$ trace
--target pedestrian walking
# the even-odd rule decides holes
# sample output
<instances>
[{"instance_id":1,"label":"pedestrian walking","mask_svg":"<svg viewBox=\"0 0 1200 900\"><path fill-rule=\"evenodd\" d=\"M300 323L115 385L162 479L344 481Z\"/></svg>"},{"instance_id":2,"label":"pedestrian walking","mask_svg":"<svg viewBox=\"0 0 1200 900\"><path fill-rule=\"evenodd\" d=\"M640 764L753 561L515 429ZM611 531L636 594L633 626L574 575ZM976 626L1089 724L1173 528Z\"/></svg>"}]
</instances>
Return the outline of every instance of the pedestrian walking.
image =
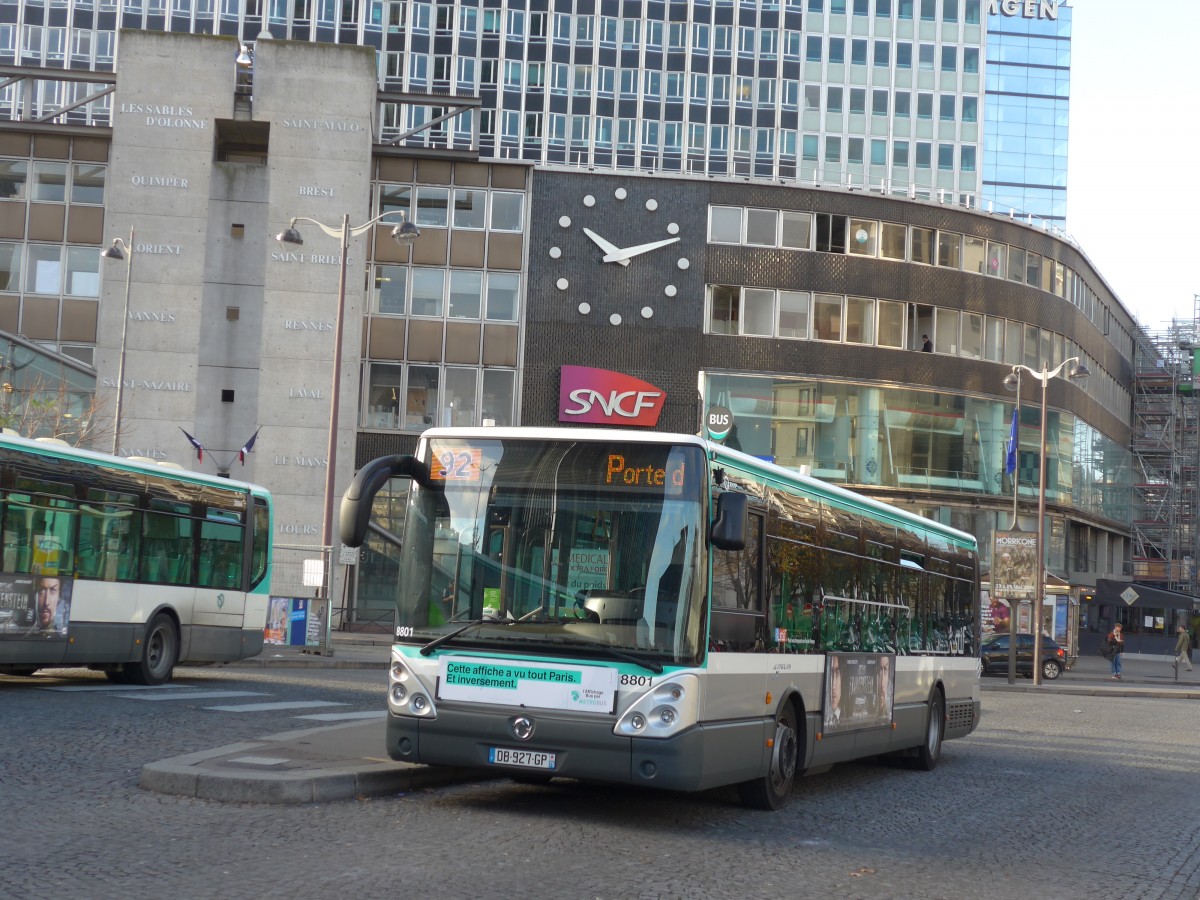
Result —
<instances>
[{"instance_id":1,"label":"pedestrian walking","mask_svg":"<svg viewBox=\"0 0 1200 900\"><path fill-rule=\"evenodd\" d=\"M1122 664L1121 658L1124 646L1124 639L1122 627L1119 623L1114 625L1113 629L1107 636L1108 649L1111 653L1110 664L1113 679L1121 680Z\"/></svg>"},{"instance_id":2,"label":"pedestrian walking","mask_svg":"<svg viewBox=\"0 0 1200 900\"><path fill-rule=\"evenodd\" d=\"M1193 667L1189 657L1190 647L1190 636L1186 628L1181 624L1177 630L1178 634L1175 649L1174 665L1177 669L1181 666L1186 666L1187 671L1193 671Z\"/></svg>"}]
</instances>

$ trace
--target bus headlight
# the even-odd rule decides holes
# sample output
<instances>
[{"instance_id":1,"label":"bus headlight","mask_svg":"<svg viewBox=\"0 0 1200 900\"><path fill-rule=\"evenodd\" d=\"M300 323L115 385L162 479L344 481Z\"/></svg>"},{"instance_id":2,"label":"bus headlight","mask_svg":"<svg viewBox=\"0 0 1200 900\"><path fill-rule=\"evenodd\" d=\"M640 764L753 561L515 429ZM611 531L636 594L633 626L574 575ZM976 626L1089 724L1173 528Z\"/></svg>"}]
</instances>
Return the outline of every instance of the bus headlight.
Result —
<instances>
[{"instance_id":1,"label":"bus headlight","mask_svg":"<svg viewBox=\"0 0 1200 900\"><path fill-rule=\"evenodd\" d=\"M413 695L409 703L409 707L413 714L417 716L424 716L428 714L433 707L427 697L424 694L418 693Z\"/></svg>"},{"instance_id":2,"label":"bus headlight","mask_svg":"<svg viewBox=\"0 0 1200 900\"><path fill-rule=\"evenodd\" d=\"M431 718L436 717L436 708L432 702L429 690L421 678L412 668L408 660L394 652L389 668L388 704L390 712L394 715L405 715Z\"/></svg>"},{"instance_id":3,"label":"bus headlight","mask_svg":"<svg viewBox=\"0 0 1200 900\"><path fill-rule=\"evenodd\" d=\"M391 686L390 695L391 702L397 705L403 705L407 697L407 691L403 684L395 683Z\"/></svg>"},{"instance_id":4,"label":"bus headlight","mask_svg":"<svg viewBox=\"0 0 1200 900\"><path fill-rule=\"evenodd\" d=\"M698 719L699 683L697 676L690 674L677 674L668 680L653 686L633 703L620 718L614 728L614 733L618 735L663 738L671 737L695 724Z\"/></svg>"}]
</instances>

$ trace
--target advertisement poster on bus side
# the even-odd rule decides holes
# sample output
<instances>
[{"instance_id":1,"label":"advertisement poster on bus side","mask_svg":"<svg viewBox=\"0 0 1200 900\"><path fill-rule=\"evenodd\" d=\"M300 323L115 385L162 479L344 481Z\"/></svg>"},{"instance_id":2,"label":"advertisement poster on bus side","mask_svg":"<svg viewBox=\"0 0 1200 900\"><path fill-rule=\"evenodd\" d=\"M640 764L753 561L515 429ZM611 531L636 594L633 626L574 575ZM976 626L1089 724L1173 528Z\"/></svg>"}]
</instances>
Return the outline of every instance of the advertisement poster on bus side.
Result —
<instances>
[{"instance_id":1,"label":"advertisement poster on bus side","mask_svg":"<svg viewBox=\"0 0 1200 900\"><path fill-rule=\"evenodd\" d=\"M72 579L55 575L30 575L0 574L0 640L13 639L66 640L68 636L71 599L73 584Z\"/></svg>"},{"instance_id":2,"label":"advertisement poster on bus side","mask_svg":"<svg viewBox=\"0 0 1200 900\"><path fill-rule=\"evenodd\" d=\"M823 727L824 733L829 734L865 728L891 726L894 692L894 656L886 654L846 653L829 653L826 658Z\"/></svg>"}]
</instances>

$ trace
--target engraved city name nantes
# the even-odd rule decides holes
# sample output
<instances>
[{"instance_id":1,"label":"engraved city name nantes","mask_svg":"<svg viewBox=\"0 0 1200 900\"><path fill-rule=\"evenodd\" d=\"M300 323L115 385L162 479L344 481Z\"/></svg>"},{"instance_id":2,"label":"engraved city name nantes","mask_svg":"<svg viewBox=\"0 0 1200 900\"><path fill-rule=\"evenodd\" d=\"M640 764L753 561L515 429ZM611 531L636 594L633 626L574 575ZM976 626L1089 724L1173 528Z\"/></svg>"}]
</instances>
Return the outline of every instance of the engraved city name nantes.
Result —
<instances>
[{"instance_id":1,"label":"engraved city name nantes","mask_svg":"<svg viewBox=\"0 0 1200 900\"><path fill-rule=\"evenodd\" d=\"M154 104L120 103L118 109L120 113L141 114L145 116L144 124L155 127L181 128L207 130L208 120L194 117L193 109L189 106L159 105Z\"/></svg>"}]
</instances>

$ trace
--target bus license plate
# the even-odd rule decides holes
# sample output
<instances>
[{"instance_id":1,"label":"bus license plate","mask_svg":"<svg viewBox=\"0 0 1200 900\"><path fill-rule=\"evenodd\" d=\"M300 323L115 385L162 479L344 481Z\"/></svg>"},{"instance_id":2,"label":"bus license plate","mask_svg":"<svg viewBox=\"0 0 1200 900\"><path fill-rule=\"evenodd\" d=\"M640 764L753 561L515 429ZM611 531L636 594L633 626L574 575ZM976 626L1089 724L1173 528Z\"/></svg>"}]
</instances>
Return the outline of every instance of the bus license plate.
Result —
<instances>
[{"instance_id":1,"label":"bus license plate","mask_svg":"<svg viewBox=\"0 0 1200 900\"><path fill-rule=\"evenodd\" d=\"M489 751L488 763L496 765L503 765L552 770L555 768L555 754L543 752L491 747Z\"/></svg>"}]
</instances>

